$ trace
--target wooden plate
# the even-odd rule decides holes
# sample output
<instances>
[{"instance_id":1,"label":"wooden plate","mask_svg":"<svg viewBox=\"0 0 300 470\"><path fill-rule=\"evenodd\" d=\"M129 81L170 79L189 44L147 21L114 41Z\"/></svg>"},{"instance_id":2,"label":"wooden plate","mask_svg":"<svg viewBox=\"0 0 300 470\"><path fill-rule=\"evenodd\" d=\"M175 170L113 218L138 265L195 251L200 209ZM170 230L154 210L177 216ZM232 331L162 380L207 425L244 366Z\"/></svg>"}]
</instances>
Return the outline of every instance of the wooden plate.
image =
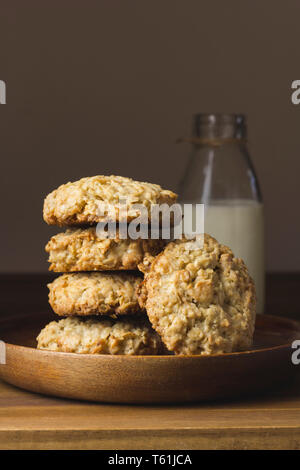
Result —
<instances>
[{"instance_id":1,"label":"wooden plate","mask_svg":"<svg viewBox=\"0 0 300 470\"><path fill-rule=\"evenodd\" d=\"M35 338L40 330L50 319L42 315L38 318L34 316L0 321L0 339L6 342L6 365L0 365L0 377L14 385L35 392L62 397L92 401L123 403L163 403L186 402L227 398L251 393L273 387L285 382L297 368L291 361L292 350L290 345L294 339L300 339L300 324L292 320L266 315L258 315L257 320L254 346L250 351L206 357L196 356L126 356L86 355L40 351L34 348Z\"/></svg>"}]
</instances>

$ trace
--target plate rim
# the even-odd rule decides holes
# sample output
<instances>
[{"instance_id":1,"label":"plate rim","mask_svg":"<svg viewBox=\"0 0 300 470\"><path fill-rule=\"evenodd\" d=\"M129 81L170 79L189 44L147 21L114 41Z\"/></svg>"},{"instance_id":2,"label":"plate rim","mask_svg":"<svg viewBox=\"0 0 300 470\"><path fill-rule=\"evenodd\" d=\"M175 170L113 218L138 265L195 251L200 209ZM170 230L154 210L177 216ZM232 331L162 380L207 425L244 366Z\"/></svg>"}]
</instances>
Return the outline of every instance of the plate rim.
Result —
<instances>
[{"instance_id":1,"label":"plate rim","mask_svg":"<svg viewBox=\"0 0 300 470\"><path fill-rule=\"evenodd\" d=\"M95 358L92 360L99 360L104 358L108 360L148 360L160 359L167 360L187 359L192 360L208 360L212 358L223 358L241 356L243 357L260 353L281 350L288 348L292 349L291 347L291 343L285 343L275 346L251 350L237 351L228 353L205 355L121 355L99 354L92 354L90 353L86 354L67 352L54 351L43 349L39 349L29 346L24 346L5 342L6 348L9 348L17 350L24 350L33 354L40 354L44 355L53 354L58 357L88 358ZM281 321L290 325L290 327L294 326L294 332L298 330L300 335L300 321L285 317L266 314L258 314L259 316ZM4 364L0 364L0 370L2 365Z\"/></svg>"}]
</instances>

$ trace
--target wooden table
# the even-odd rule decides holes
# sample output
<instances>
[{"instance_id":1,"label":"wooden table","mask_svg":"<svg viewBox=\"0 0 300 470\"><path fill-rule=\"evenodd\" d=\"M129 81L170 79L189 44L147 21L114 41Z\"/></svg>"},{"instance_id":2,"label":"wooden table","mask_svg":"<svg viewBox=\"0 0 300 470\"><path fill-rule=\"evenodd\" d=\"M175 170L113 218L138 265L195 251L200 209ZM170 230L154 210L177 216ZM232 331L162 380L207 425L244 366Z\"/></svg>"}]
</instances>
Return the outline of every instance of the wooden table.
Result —
<instances>
[{"instance_id":1,"label":"wooden table","mask_svg":"<svg viewBox=\"0 0 300 470\"><path fill-rule=\"evenodd\" d=\"M279 390L266 391L265 395L227 402L197 404L185 406L125 406L84 403L41 396L20 390L0 381L0 449L251 449L300 449L300 365L299 370L292 384L287 384ZM0 296L1 302L0 315L17 315L22 312L35 310L43 312L48 311L46 287L47 275L42 276L0 276ZM267 310L273 314L282 314L300 319L300 312L297 299L300 288L300 275L277 275L268 277L267 290ZM285 310L278 311L285 305Z\"/></svg>"}]
</instances>

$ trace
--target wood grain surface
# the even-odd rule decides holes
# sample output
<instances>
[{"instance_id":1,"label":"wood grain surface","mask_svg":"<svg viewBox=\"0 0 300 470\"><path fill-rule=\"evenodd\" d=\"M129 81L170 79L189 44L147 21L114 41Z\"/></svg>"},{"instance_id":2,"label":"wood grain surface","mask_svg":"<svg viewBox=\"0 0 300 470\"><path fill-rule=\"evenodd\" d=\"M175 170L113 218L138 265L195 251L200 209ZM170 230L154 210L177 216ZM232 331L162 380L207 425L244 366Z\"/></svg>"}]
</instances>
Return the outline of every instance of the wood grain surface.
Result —
<instances>
[{"instance_id":1,"label":"wood grain surface","mask_svg":"<svg viewBox=\"0 0 300 470\"><path fill-rule=\"evenodd\" d=\"M300 364L294 382L285 384L281 389L276 387L262 395L254 395L247 399L181 406L146 406L97 404L47 397L31 393L0 382L0 449L196 449L300 449ZM0 284L1 302L0 315L10 315L13 321L19 318L27 311L33 312L38 310L48 312L46 290L43 286L45 278L25 278L19 275L17 283L12 283L8 278ZM282 315L300 319L298 296L300 289L300 275L281 276L275 276L274 284L268 279L267 304L275 307L270 313L279 314L276 300L280 306L286 305Z\"/></svg>"},{"instance_id":2,"label":"wood grain surface","mask_svg":"<svg viewBox=\"0 0 300 470\"><path fill-rule=\"evenodd\" d=\"M7 449L227 449L300 449L300 378L284 390L274 392L268 395L240 401L183 406L146 406L100 405L45 397L27 392L0 382L0 449Z\"/></svg>"}]
</instances>

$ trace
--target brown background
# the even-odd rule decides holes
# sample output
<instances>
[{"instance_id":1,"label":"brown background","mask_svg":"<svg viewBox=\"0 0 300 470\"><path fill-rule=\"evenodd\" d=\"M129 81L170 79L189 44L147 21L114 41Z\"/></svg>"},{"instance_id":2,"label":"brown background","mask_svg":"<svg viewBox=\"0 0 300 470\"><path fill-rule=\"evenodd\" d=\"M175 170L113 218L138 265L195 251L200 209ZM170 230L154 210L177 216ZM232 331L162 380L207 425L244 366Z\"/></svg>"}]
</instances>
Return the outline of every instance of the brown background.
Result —
<instances>
[{"instance_id":1,"label":"brown background","mask_svg":"<svg viewBox=\"0 0 300 470\"><path fill-rule=\"evenodd\" d=\"M0 106L1 178L1 272L46 271L47 265L43 247L50 235L56 231L43 224L41 216L43 197L61 183L89 175L114 173L159 183L175 190L186 162L189 147L175 145L175 138L190 134L191 117L194 112L209 111L243 112L248 114L250 149L262 188L266 209L267 249L267 268L273 271L300 270L299 235L300 108L291 104L291 82L299 78L299 22L300 4L298 0L278 1L271 0L257 1L144 0L50 1L0 1L0 78L7 82L7 104Z\"/></svg>"}]
</instances>

